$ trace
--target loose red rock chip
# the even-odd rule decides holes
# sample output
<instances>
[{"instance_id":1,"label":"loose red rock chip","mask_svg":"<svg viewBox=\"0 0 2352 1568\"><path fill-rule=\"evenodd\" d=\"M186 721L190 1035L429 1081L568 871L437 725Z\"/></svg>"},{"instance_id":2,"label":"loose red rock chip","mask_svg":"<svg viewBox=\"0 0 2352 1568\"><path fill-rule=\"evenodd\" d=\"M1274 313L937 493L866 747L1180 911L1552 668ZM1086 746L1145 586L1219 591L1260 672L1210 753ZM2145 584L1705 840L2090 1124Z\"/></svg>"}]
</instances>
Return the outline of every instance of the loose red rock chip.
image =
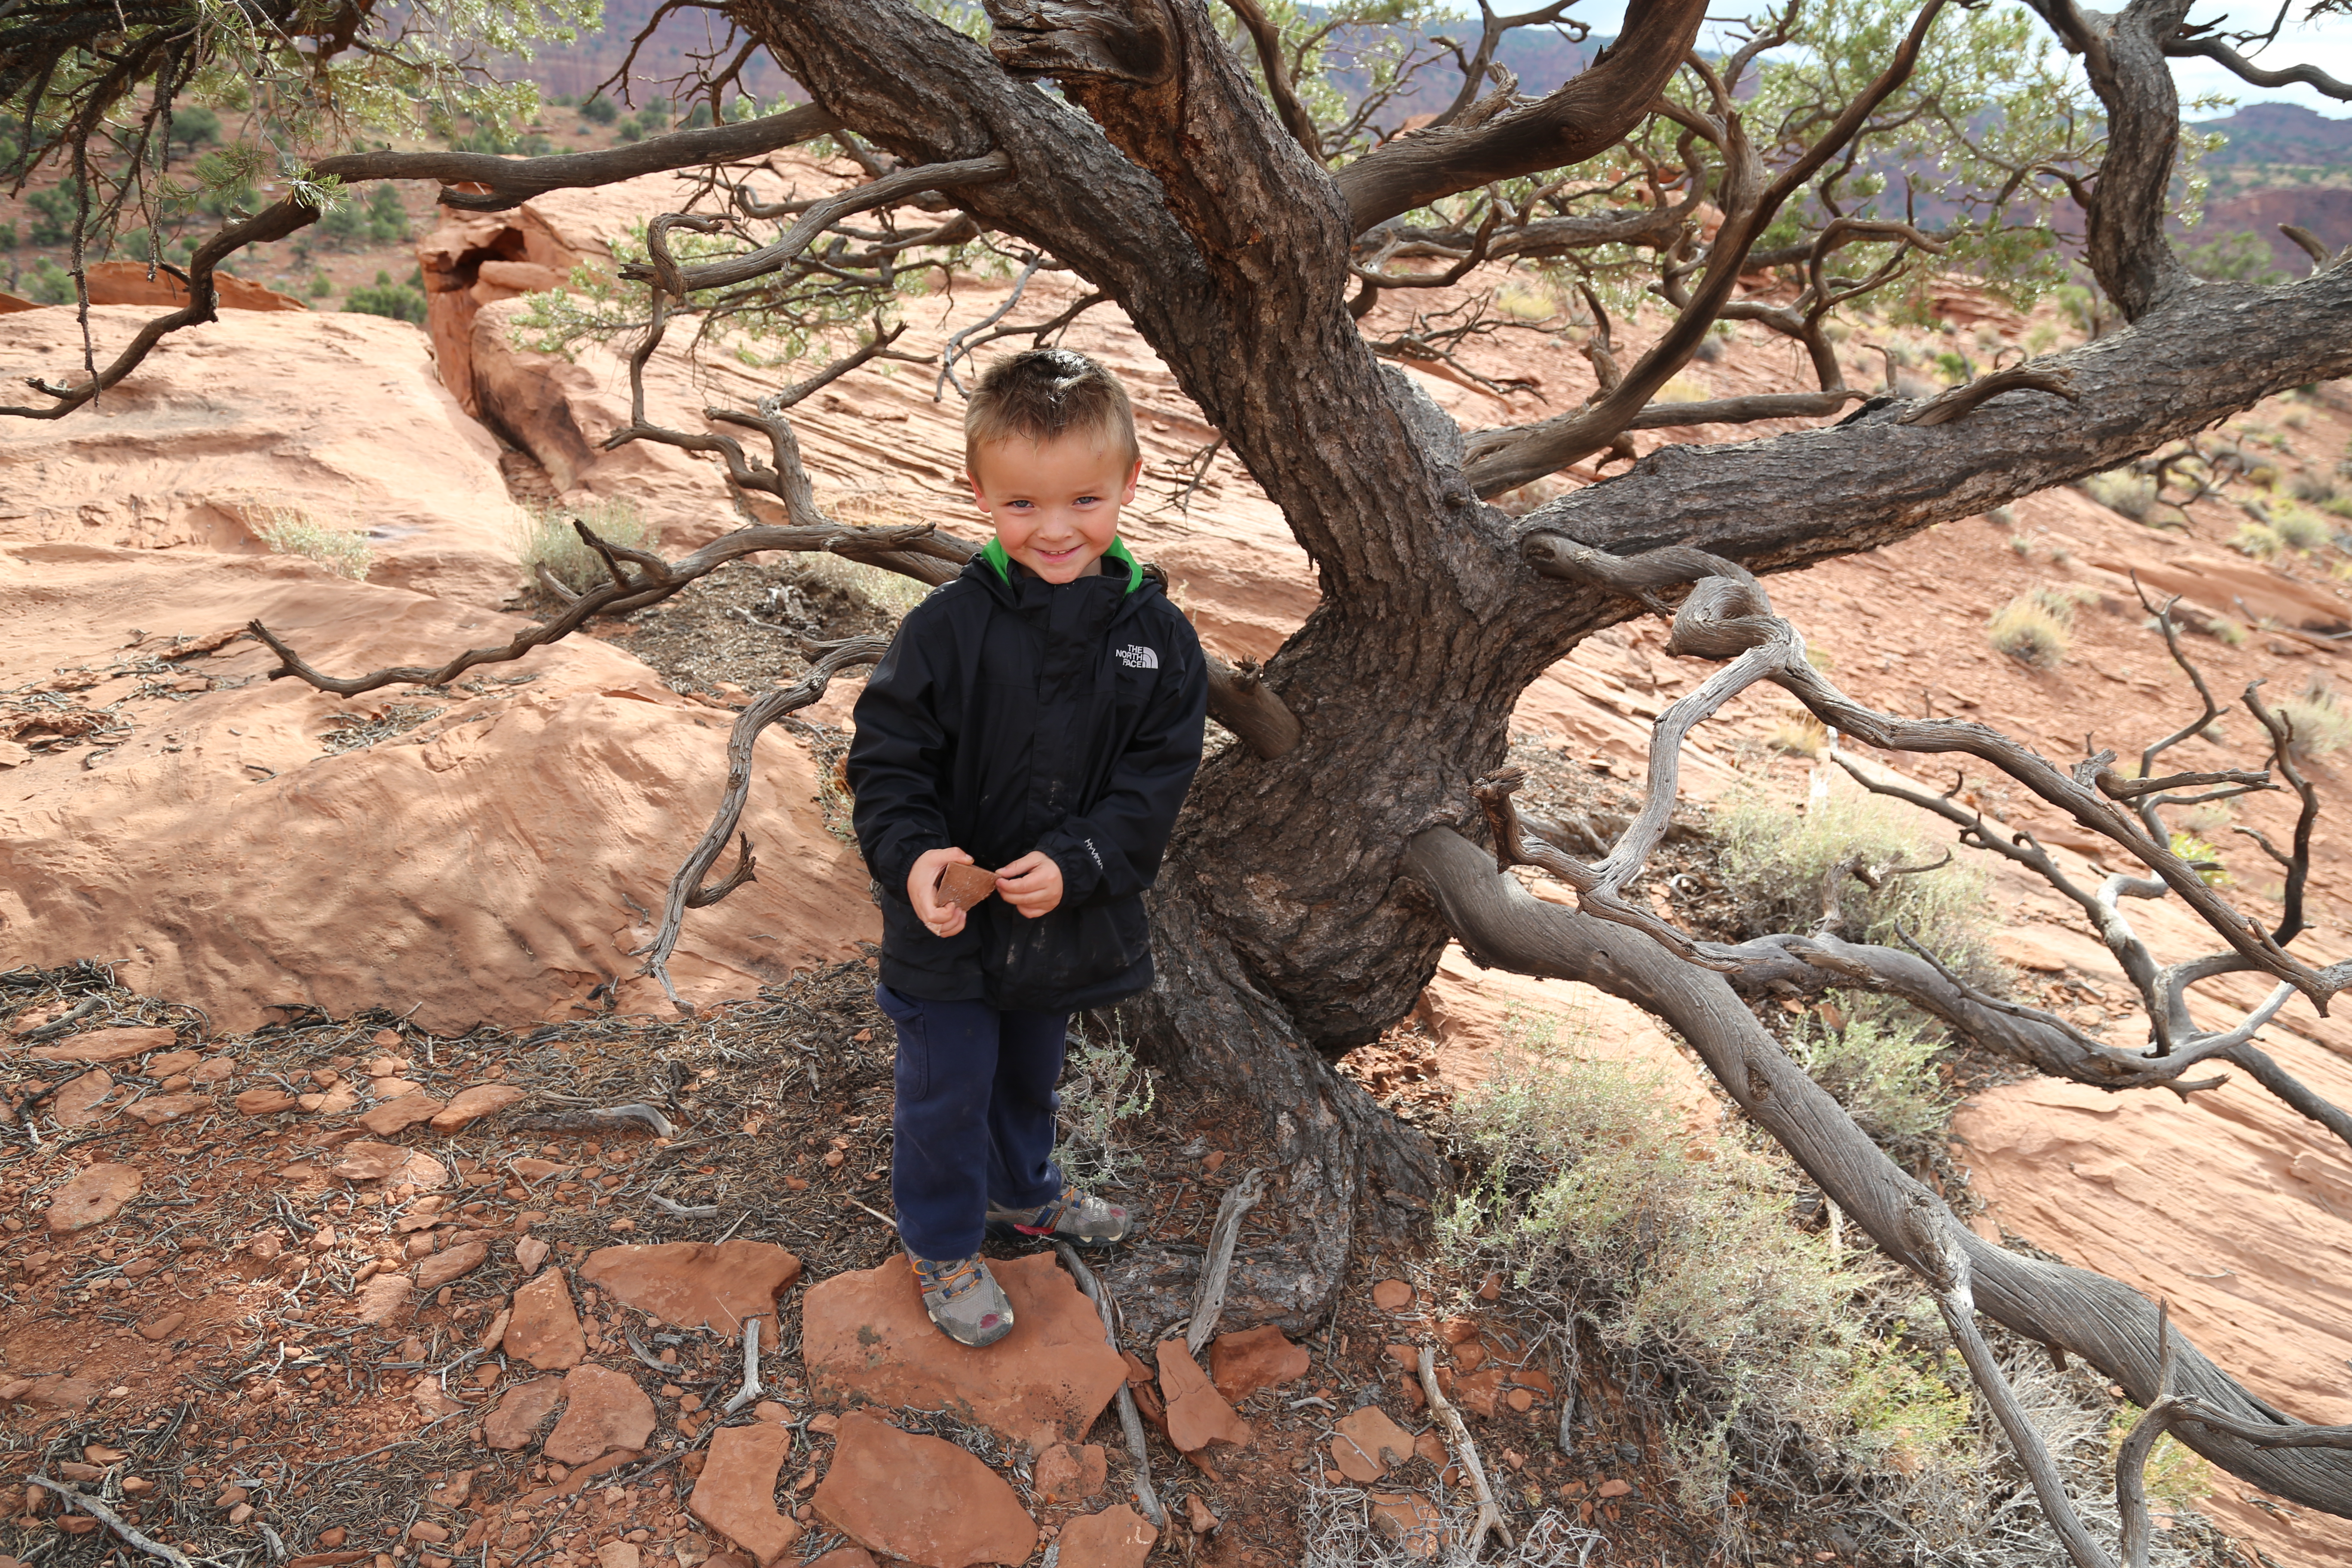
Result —
<instances>
[{"instance_id":1,"label":"loose red rock chip","mask_svg":"<svg viewBox=\"0 0 2352 1568\"><path fill-rule=\"evenodd\" d=\"M950 865L943 870L938 884L938 895L941 900L969 910L993 894L997 873L976 866Z\"/></svg>"}]
</instances>

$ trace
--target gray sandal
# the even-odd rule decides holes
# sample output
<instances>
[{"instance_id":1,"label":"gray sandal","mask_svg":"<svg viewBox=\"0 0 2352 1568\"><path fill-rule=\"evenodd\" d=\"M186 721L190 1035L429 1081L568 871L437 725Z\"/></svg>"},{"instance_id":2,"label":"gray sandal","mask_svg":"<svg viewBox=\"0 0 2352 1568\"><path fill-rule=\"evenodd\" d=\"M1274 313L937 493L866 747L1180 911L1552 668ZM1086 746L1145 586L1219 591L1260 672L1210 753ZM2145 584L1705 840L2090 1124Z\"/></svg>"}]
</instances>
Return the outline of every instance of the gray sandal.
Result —
<instances>
[{"instance_id":1,"label":"gray sandal","mask_svg":"<svg viewBox=\"0 0 2352 1568\"><path fill-rule=\"evenodd\" d=\"M1087 1246L1108 1246L1127 1238L1135 1224L1128 1209L1073 1188L1066 1189L1059 1198L1034 1209L1012 1210L991 1206L985 1215L990 1233L1003 1241L1023 1237L1045 1237Z\"/></svg>"}]
</instances>

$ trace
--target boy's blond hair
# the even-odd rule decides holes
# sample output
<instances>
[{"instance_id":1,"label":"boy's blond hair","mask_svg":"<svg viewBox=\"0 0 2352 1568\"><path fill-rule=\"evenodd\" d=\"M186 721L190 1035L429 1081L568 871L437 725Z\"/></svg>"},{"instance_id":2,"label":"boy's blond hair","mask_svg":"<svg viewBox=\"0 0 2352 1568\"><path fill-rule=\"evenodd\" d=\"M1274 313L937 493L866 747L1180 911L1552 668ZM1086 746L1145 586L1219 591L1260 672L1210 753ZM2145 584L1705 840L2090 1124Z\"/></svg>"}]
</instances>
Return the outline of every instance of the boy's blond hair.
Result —
<instances>
[{"instance_id":1,"label":"boy's blond hair","mask_svg":"<svg viewBox=\"0 0 2352 1568\"><path fill-rule=\"evenodd\" d=\"M1073 432L1105 435L1122 454L1122 465L1132 465L1139 456L1131 405L1123 385L1106 366L1076 351L1056 348L1024 352L998 361L986 372L968 401L965 412L968 471L974 471L978 448L1020 437L1042 445Z\"/></svg>"}]
</instances>

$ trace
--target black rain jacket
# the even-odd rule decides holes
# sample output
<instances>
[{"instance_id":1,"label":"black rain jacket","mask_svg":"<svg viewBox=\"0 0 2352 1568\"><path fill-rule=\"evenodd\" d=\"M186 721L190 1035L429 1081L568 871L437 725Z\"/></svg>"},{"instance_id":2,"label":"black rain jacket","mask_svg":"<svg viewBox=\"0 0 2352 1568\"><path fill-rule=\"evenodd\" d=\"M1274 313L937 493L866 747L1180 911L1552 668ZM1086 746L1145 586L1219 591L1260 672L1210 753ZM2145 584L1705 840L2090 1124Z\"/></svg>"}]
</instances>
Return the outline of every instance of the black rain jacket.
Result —
<instances>
[{"instance_id":1,"label":"black rain jacket","mask_svg":"<svg viewBox=\"0 0 2352 1568\"><path fill-rule=\"evenodd\" d=\"M983 1001L1003 1010L1076 1011L1108 1005L1149 989L1153 973L1142 894L1151 884L1202 753L1207 689L1205 664L1192 626L1116 541L1097 574L1051 585L1007 558L994 542L908 614L857 701L847 765L856 833L885 917L881 982L910 997ZM1065 890L1057 907L1032 921L994 897L971 910L957 936L940 939L917 919L905 889L912 864L924 851L953 845L992 869L1041 848L1060 867Z\"/></svg>"}]
</instances>

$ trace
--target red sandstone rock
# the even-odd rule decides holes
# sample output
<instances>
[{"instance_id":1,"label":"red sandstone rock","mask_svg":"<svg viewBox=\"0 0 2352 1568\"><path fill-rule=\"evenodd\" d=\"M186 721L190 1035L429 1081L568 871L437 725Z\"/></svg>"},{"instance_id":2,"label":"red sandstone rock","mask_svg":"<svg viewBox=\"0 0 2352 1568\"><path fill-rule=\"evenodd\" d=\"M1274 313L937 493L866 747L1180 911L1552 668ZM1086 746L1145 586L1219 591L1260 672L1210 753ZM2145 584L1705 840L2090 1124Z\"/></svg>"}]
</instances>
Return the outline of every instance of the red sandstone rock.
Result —
<instances>
[{"instance_id":1,"label":"red sandstone rock","mask_svg":"<svg viewBox=\"0 0 2352 1568\"><path fill-rule=\"evenodd\" d=\"M1190 1454L1221 1442L1246 1448L1254 1443L1254 1431L1202 1373L1181 1339L1161 1342L1157 1351L1160 1391L1165 1403L1168 1436L1181 1451Z\"/></svg>"},{"instance_id":2,"label":"red sandstone rock","mask_svg":"<svg viewBox=\"0 0 2352 1568\"><path fill-rule=\"evenodd\" d=\"M444 1102L429 1095L417 1093L405 1095L376 1106L358 1119L361 1125L379 1138L388 1138L409 1127L433 1119L444 1111Z\"/></svg>"},{"instance_id":3,"label":"red sandstone rock","mask_svg":"<svg viewBox=\"0 0 2352 1568\"><path fill-rule=\"evenodd\" d=\"M99 1163L85 1168L53 1194L47 1216L47 1228L54 1234L68 1234L110 1220L142 1189L142 1173L136 1167L120 1163Z\"/></svg>"},{"instance_id":4,"label":"red sandstone rock","mask_svg":"<svg viewBox=\"0 0 2352 1568\"><path fill-rule=\"evenodd\" d=\"M455 1246L422 1260L416 1270L417 1288L421 1291L433 1291L478 1267L488 1257L488 1244L476 1240Z\"/></svg>"},{"instance_id":5,"label":"red sandstone rock","mask_svg":"<svg viewBox=\"0 0 2352 1568\"><path fill-rule=\"evenodd\" d=\"M1328 1447L1335 1465L1349 1479L1362 1484L1379 1480L1390 1468L1412 1458L1415 1452L1413 1437L1378 1407L1367 1405L1354 1412L1338 1423Z\"/></svg>"},{"instance_id":6,"label":"red sandstone rock","mask_svg":"<svg viewBox=\"0 0 2352 1568\"><path fill-rule=\"evenodd\" d=\"M548 1459L569 1465L583 1464L616 1448L641 1452L657 1423L654 1405L632 1378L623 1373L590 1363L572 1369L563 1381L566 1410L542 1448Z\"/></svg>"},{"instance_id":7,"label":"red sandstone rock","mask_svg":"<svg viewBox=\"0 0 2352 1568\"><path fill-rule=\"evenodd\" d=\"M146 264L136 260L90 263L85 270L91 305L149 306L153 305L185 306L190 299L186 285L159 268L151 279ZM231 310L267 311L307 311L310 308L302 300L219 272L213 274L219 307Z\"/></svg>"},{"instance_id":8,"label":"red sandstone rock","mask_svg":"<svg viewBox=\"0 0 2352 1568\"><path fill-rule=\"evenodd\" d=\"M380 1275L362 1285L357 1294L358 1321L364 1326L383 1326L395 1322L404 1315L415 1289L414 1281L404 1273Z\"/></svg>"},{"instance_id":9,"label":"red sandstone rock","mask_svg":"<svg viewBox=\"0 0 2352 1568\"><path fill-rule=\"evenodd\" d=\"M1126 1376L1124 1363L1104 1341L1099 1316L1047 1252L992 1263L991 1268L1013 1305L1016 1326L1004 1339L983 1350L963 1348L944 1338L927 1320L908 1266L897 1258L874 1269L840 1274L810 1288L803 1303L803 1357L818 1398L853 1398L882 1405L934 1408L946 1405L1034 1449L1081 1439Z\"/></svg>"},{"instance_id":10,"label":"red sandstone rock","mask_svg":"<svg viewBox=\"0 0 2352 1568\"><path fill-rule=\"evenodd\" d=\"M525 1236L518 1239L515 1249L518 1267L526 1274L535 1274L549 1255L551 1248L548 1243L535 1237Z\"/></svg>"},{"instance_id":11,"label":"red sandstone rock","mask_svg":"<svg viewBox=\"0 0 2352 1568\"><path fill-rule=\"evenodd\" d=\"M691 1514L753 1555L761 1568L773 1564L801 1536L801 1527L777 1511L774 1496L778 1475L792 1448L792 1432L786 1427L763 1422L741 1427L722 1428L712 1436L706 1461L688 1502Z\"/></svg>"},{"instance_id":12,"label":"red sandstone rock","mask_svg":"<svg viewBox=\"0 0 2352 1568\"><path fill-rule=\"evenodd\" d=\"M1495 1368L1455 1378L1449 1396L1454 1404L1474 1414L1488 1419L1495 1417L1506 1374L1504 1369Z\"/></svg>"},{"instance_id":13,"label":"red sandstone rock","mask_svg":"<svg viewBox=\"0 0 2352 1568\"><path fill-rule=\"evenodd\" d=\"M776 1299L799 1277L800 1262L793 1253L772 1244L736 1240L718 1244L688 1243L603 1247L592 1253L580 1264L580 1277L635 1310L651 1313L674 1325L689 1328L706 1327L739 1339L745 1318L762 1317L761 1346L773 1349L776 1340Z\"/></svg>"},{"instance_id":14,"label":"red sandstone rock","mask_svg":"<svg viewBox=\"0 0 2352 1568\"><path fill-rule=\"evenodd\" d=\"M509 1107L527 1098L521 1089L499 1083L469 1087L453 1096L443 1110L430 1118L430 1124L434 1131L447 1133L462 1131L475 1121Z\"/></svg>"},{"instance_id":15,"label":"red sandstone rock","mask_svg":"<svg viewBox=\"0 0 2352 1568\"><path fill-rule=\"evenodd\" d=\"M158 1079L190 1071L204 1058L199 1051L189 1049L176 1049L161 1053L147 1059L142 1065L142 1071L145 1076Z\"/></svg>"},{"instance_id":16,"label":"red sandstone rock","mask_svg":"<svg viewBox=\"0 0 2352 1568\"><path fill-rule=\"evenodd\" d=\"M358 1140L344 1146L342 1159L329 1172L331 1175L352 1182L378 1181L390 1176L408 1164L413 1152L400 1145Z\"/></svg>"},{"instance_id":17,"label":"red sandstone rock","mask_svg":"<svg viewBox=\"0 0 2352 1568\"><path fill-rule=\"evenodd\" d=\"M1306 1348L1290 1342L1278 1327L1267 1325L1261 1328L1220 1335L1211 1344L1211 1377L1221 1394L1235 1402L1262 1388L1279 1385L1307 1374L1312 1359Z\"/></svg>"},{"instance_id":18,"label":"red sandstone rock","mask_svg":"<svg viewBox=\"0 0 2352 1568\"><path fill-rule=\"evenodd\" d=\"M1098 1513L1067 1521L1060 1537L1059 1568L1140 1568L1158 1538L1158 1531L1130 1507L1119 1504Z\"/></svg>"},{"instance_id":19,"label":"red sandstone rock","mask_svg":"<svg viewBox=\"0 0 2352 1568\"><path fill-rule=\"evenodd\" d=\"M212 1106L207 1096L193 1093L149 1096L126 1107L124 1113L152 1127L175 1120Z\"/></svg>"},{"instance_id":20,"label":"red sandstone rock","mask_svg":"<svg viewBox=\"0 0 2352 1568\"><path fill-rule=\"evenodd\" d=\"M832 1465L812 1499L817 1516L870 1550L929 1568L966 1568L974 1563L1022 1565L1036 1548L1037 1529L1009 1486L977 1458L941 1439L906 1434L861 1410L842 1416Z\"/></svg>"},{"instance_id":21,"label":"red sandstone rock","mask_svg":"<svg viewBox=\"0 0 2352 1568\"><path fill-rule=\"evenodd\" d=\"M68 1082L58 1090L51 1102L52 1114L61 1127L80 1127L103 1119L102 1106L115 1086L112 1076L102 1068L98 1068Z\"/></svg>"},{"instance_id":22,"label":"red sandstone rock","mask_svg":"<svg viewBox=\"0 0 2352 1568\"><path fill-rule=\"evenodd\" d=\"M1404 1311L1414 1301L1414 1293L1410 1284L1402 1279L1390 1279L1378 1281L1373 1288L1373 1302L1380 1310L1392 1313Z\"/></svg>"},{"instance_id":23,"label":"red sandstone rock","mask_svg":"<svg viewBox=\"0 0 2352 1568\"><path fill-rule=\"evenodd\" d=\"M528 1447L548 1417L563 1400L563 1379L541 1378L509 1388L483 1425L483 1441L488 1447L504 1452Z\"/></svg>"},{"instance_id":24,"label":"red sandstone rock","mask_svg":"<svg viewBox=\"0 0 2352 1568\"><path fill-rule=\"evenodd\" d=\"M191 1082L199 1086L209 1087L227 1080L234 1076L236 1067L236 1058L224 1055L215 1055L203 1059L190 1072Z\"/></svg>"},{"instance_id":25,"label":"red sandstone rock","mask_svg":"<svg viewBox=\"0 0 2352 1568\"><path fill-rule=\"evenodd\" d=\"M336 1082L322 1092L302 1094L298 1097L298 1107L306 1113L331 1117L341 1115L353 1109L359 1103L356 1088L347 1082Z\"/></svg>"},{"instance_id":26,"label":"red sandstone rock","mask_svg":"<svg viewBox=\"0 0 2352 1568\"><path fill-rule=\"evenodd\" d=\"M173 1047L176 1043L175 1031L165 1027L118 1026L85 1032L58 1043L32 1048L26 1053L32 1059L53 1062L114 1063Z\"/></svg>"},{"instance_id":27,"label":"red sandstone rock","mask_svg":"<svg viewBox=\"0 0 2352 1568\"><path fill-rule=\"evenodd\" d=\"M239 1114L250 1117L266 1115L296 1109L298 1102L297 1097L273 1085L247 1089L236 1095L233 1102Z\"/></svg>"},{"instance_id":28,"label":"red sandstone rock","mask_svg":"<svg viewBox=\"0 0 2352 1568\"><path fill-rule=\"evenodd\" d=\"M1073 1446L1057 1444L1039 1454L1033 1470L1033 1488L1042 1501L1076 1502L1100 1494L1107 1481L1107 1456L1101 1445Z\"/></svg>"},{"instance_id":29,"label":"red sandstone rock","mask_svg":"<svg viewBox=\"0 0 2352 1568\"><path fill-rule=\"evenodd\" d=\"M562 1269L550 1268L515 1292L503 1341L505 1353L543 1370L567 1370L578 1365L586 1354L584 1335Z\"/></svg>"}]
</instances>

